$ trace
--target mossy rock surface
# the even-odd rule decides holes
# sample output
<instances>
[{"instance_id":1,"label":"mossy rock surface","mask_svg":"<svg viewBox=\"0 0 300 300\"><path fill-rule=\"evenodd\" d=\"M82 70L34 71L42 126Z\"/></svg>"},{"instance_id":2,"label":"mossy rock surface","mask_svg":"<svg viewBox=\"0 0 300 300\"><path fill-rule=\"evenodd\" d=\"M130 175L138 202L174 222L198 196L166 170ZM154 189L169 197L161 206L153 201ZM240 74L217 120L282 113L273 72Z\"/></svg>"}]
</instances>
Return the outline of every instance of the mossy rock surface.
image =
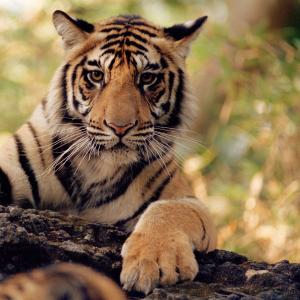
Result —
<instances>
[{"instance_id":1,"label":"mossy rock surface","mask_svg":"<svg viewBox=\"0 0 300 300\"><path fill-rule=\"evenodd\" d=\"M109 276L118 282L121 266L120 249L127 236L123 231L114 227L88 223L77 217L49 211L38 211L30 209L24 210L20 208L0 206L0 281L13 274L26 271L61 261L81 263L89 266ZM150 295L146 296L133 293L129 295L130 299L160 300L185 300L218 299L244 300L257 299L300 299L300 264L294 264L284 261L274 264L249 261L246 257L232 252L221 250L217 250L208 254L196 253L200 271L194 282L183 282L171 287L155 289Z\"/></svg>"}]
</instances>

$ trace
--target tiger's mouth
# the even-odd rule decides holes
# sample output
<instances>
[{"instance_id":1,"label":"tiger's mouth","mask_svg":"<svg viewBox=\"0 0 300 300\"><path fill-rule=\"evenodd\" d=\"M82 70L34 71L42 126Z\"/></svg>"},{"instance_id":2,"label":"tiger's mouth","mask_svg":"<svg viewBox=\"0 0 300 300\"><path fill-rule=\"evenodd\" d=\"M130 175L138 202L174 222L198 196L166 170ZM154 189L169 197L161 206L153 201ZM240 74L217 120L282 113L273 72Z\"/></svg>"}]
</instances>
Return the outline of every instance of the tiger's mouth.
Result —
<instances>
[{"instance_id":1,"label":"tiger's mouth","mask_svg":"<svg viewBox=\"0 0 300 300\"><path fill-rule=\"evenodd\" d=\"M84 156L90 158L90 157L102 159L105 162L109 163L113 162L119 164L129 164L133 162L142 161L148 163L156 159L164 159L162 158L167 152L172 151L173 143L173 136L167 134L163 131L159 131L158 129L151 132L142 132L138 133L136 132L120 137L113 136L105 133L101 136L99 136L87 131L89 145L86 147L89 148L88 153L89 154Z\"/></svg>"},{"instance_id":2,"label":"tiger's mouth","mask_svg":"<svg viewBox=\"0 0 300 300\"><path fill-rule=\"evenodd\" d=\"M95 158L103 158L108 161L115 161L118 163L128 163L141 160L144 161L150 161L157 156L161 156L162 147L155 147L155 135L154 126L148 124L139 130L134 131L130 131L123 135L119 136L110 132L96 130L92 127L87 127L86 131L91 149L89 153Z\"/></svg>"}]
</instances>

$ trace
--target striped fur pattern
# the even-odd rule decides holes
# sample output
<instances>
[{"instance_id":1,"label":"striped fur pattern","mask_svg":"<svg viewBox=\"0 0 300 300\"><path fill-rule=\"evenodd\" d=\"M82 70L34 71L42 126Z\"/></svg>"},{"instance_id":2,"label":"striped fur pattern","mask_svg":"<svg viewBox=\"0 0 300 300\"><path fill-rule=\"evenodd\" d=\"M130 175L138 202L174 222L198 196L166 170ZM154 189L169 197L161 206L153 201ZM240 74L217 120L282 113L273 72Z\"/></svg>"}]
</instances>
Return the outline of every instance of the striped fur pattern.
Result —
<instances>
[{"instance_id":1,"label":"striped fur pattern","mask_svg":"<svg viewBox=\"0 0 300 300\"><path fill-rule=\"evenodd\" d=\"M0 300L31 300L35 299L48 300L125 300L126 298L120 288L111 280L87 267L81 265L65 263L61 263L44 269L38 269L29 273L19 274L7 280L0 284Z\"/></svg>"},{"instance_id":2,"label":"striped fur pattern","mask_svg":"<svg viewBox=\"0 0 300 300\"><path fill-rule=\"evenodd\" d=\"M193 279L197 272L197 264L192 253L194 248L205 251L214 250L216 243L215 230L208 212L200 200L195 198L191 189L182 175L174 158L174 142L180 129L185 123L190 100L185 73L185 61L191 41L196 38L206 17L167 28L159 27L137 16L124 16L116 17L94 24L75 19L60 11L56 11L53 16L54 25L63 42L65 50L65 60L54 76L48 93L29 119L2 147L0 153L0 203L6 205L16 204L28 208L64 210L82 216L90 221L118 225L129 231L133 231L122 252L124 263L121 279L126 289L135 289L148 293L158 284L171 284L180 279Z\"/></svg>"}]
</instances>

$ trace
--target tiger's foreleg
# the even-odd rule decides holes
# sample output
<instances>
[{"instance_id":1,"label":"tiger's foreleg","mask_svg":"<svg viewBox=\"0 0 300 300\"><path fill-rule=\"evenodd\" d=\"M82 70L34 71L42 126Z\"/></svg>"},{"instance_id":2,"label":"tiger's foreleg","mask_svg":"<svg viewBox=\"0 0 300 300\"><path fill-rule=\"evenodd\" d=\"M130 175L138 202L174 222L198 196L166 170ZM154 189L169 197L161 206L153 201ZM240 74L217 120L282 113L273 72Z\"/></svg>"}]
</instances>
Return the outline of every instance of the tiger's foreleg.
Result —
<instances>
[{"instance_id":1,"label":"tiger's foreleg","mask_svg":"<svg viewBox=\"0 0 300 300\"><path fill-rule=\"evenodd\" d=\"M198 264L193 253L194 250L209 252L215 249L216 245L216 232L210 216L205 206L197 198L185 198L177 200L161 200L149 206L136 225L134 230L123 246L122 251L123 263L123 267L121 275L121 281L127 290L134 289L148 294L156 285L170 285L175 283L179 280L193 280L198 272Z\"/></svg>"}]
</instances>

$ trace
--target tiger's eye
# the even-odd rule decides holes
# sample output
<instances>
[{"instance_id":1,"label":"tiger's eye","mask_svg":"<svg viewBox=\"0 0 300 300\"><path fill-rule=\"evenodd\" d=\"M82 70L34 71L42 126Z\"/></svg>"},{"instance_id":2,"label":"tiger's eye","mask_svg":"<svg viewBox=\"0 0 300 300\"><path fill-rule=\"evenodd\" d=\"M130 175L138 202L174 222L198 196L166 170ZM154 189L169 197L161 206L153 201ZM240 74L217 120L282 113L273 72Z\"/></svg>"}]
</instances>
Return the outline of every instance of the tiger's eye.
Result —
<instances>
[{"instance_id":1,"label":"tiger's eye","mask_svg":"<svg viewBox=\"0 0 300 300\"><path fill-rule=\"evenodd\" d=\"M157 79L157 75L154 73L146 72L141 74L140 79L141 83L145 85L148 85L152 83Z\"/></svg>"},{"instance_id":2,"label":"tiger's eye","mask_svg":"<svg viewBox=\"0 0 300 300\"><path fill-rule=\"evenodd\" d=\"M104 75L103 72L99 71L90 71L88 74L90 80L94 82L99 82L103 79Z\"/></svg>"}]
</instances>

